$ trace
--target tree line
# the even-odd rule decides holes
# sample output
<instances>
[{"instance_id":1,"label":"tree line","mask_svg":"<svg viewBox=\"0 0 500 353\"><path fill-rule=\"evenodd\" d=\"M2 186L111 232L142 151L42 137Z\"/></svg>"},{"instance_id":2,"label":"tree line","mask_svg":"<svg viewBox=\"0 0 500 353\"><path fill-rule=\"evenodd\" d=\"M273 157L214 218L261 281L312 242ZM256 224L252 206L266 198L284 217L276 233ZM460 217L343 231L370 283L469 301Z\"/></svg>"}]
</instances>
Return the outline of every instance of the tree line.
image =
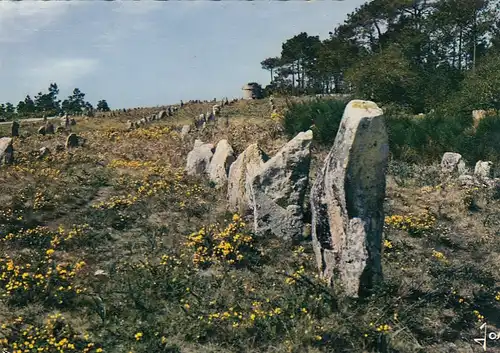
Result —
<instances>
[{"instance_id":1,"label":"tree line","mask_svg":"<svg viewBox=\"0 0 500 353\"><path fill-rule=\"evenodd\" d=\"M92 104L85 100L85 94L79 88L75 88L70 96L62 101L58 99L59 89L57 83L51 83L46 93L40 92L33 98L28 94L24 100L18 102L17 107L9 102L0 104L0 118L7 120L18 118L41 117L58 115L62 113L71 114L91 114L94 110L99 111L111 111L106 100L99 100L95 108Z\"/></svg>"},{"instance_id":2,"label":"tree line","mask_svg":"<svg viewBox=\"0 0 500 353\"><path fill-rule=\"evenodd\" d=\"M437 106L465 109L500 109L500 0L371 0L357 8L324 40L303 32L287 40L282 44L280 56L267 58L261 62L262 68L269 71L271 82L264 91L287 94L353 93L360 97L383 103L391 103L403 106L416 113L425 112Z\"/></svg>"}]
</instances>

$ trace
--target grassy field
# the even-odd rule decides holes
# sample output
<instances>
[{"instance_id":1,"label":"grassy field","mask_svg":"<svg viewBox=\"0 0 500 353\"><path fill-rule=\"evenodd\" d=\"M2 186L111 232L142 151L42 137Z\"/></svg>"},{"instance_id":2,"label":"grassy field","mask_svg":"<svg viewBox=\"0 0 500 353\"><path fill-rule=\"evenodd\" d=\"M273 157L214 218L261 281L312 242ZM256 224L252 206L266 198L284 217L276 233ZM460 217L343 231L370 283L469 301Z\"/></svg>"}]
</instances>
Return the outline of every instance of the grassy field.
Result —
<instances>
[{"instance_id":1,"label":"grassy field","mask_svg":"<svg viewBox=\"0 0 500 353\"><path fill-rule=\"evenodd\" d=\"M125 123L158 111L162 107L101 114L93 118L78 118L73 131L87 140L83 147L58 152L55 146L65 144L66 133L44 136L35 134L39 123L20 127L22 136L14 141L16 165L0 167L0 348L10 352L408 352L480 352L483 348L473 340L483 336L480 325L486 322L488 331L500 331L500 191L477 188L462 188L452 182L441 184L437 166L411 166L392 161L388 178L383 263L385 280L371 299L346 300L334 289L326 288L317 275L310 239L294 245L276 239L255 237L243 218L227 212L224 192L215 190L206 180L188 177L182 171L196 137L213 144L226 137L238 154L255 141L271 156L287 141L270 117L271 111L267 101L240 101L223 109L220 121L201 132L192 132L187 140L180 140L180 127L211 108L212 104L191 104L170 117L133 131L125 132ZM313 147L312 180L327 151ZM500 352L500 341L488 340L488 352ZM39 160L38 150L46 145L53 153ZM1 126L0 136L9 136L8 126Z\"/></svg>"}]
</instances>

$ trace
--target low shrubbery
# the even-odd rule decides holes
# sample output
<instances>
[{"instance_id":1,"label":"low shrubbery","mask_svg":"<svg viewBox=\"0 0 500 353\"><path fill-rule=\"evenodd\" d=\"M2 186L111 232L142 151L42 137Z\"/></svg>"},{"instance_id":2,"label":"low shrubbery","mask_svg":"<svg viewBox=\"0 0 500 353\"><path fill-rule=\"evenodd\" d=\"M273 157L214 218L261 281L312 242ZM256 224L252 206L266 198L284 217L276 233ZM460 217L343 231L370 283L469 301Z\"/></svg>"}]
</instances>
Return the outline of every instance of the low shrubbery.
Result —
<instances>
[{"instance_id":1,"label":"low shrubbery","mask_svg":"<svg viewBox=\"0 0 500 353\"><path fill-rule=\"evenodd\" d=\"M500 162L500 115L496 114L486 116L480 121L478 126L474 130L472 116L459 111L454 116L448 111L436 111L426 114L413 116L406 109L395 106L383 107L385 114L389 138L391 154L394 159L411 163L429 163L440 159L443 153L451 151L461 153L470 163L474 163L478 160L490 160L494 162ZM301 131L306 131L312 127L315 140L320 144L328 147L332 145L347 102L340 100L317 100L311 102L289 103L283 121L285 131L290 138Z\"/></svg>"},{"instance_id":2,"label":"low shrubbery","mask_svg":"<svg viewBox=\"0 0 500 353\"><path fill-rule=\"evenodd\" d=\"M336 134L347 102L339 100L325 100L317 99L311 102L300 103L292 102L287 102L287 110L284 115L283 123L286 134L292 137L301 131L305 131L311 128L313 130L314 140L321 144L332 144Z\"/></svg>"}]
</instances>

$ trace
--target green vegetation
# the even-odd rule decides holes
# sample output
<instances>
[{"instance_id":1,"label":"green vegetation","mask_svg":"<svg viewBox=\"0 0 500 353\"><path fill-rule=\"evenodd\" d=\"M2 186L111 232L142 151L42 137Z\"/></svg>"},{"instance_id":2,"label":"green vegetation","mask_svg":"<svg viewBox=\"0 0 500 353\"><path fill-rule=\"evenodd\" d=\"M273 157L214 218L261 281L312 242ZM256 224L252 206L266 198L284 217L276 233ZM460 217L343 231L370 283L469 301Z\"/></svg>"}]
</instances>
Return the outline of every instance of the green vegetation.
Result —
<instances>
[{"instance_id":1,"label":"green vegetation","mask_svg":"<svg viewBox=\"0 0 500 353\"><path fill-rule=\"evenodd\" d=\"M39 92L33 99L28 95L15 106L11 103L0 104L0 119L8 120L30 118L39 118L45 116L53 116L61 113L74 114L90 114L94 109L91 103L85 101L85 94L76 87L70 96L66 99L62 101L58 100L59 88L56 83L50 83L47 93ZM96 111L105 112L110 110L106 100L99 100Z\"/></svg>"},{"instance_id":2,"label":"green vegetation","mask_svg":"<svg viewBox=\"0 0 500 353\"><path fill-rule=\"evenodd\" d=\"M396 104L409 109L414 114L425 113L444 104L455 109L449 113L456 113L458 109L467 109L469 116L472 109L498 109L498 68L500 61L497 53L500 48L500 29L498 19L499 0L468 1L464 0L411 1L403 0L372 0L359 7L339 26L332 31L329 38L323 40L303 32L285 41L282 45L280 56L262 60L261 67L271 73L271 82L266 91L284 94L353 93L357 98L373 100L381 104Z\"/></svg>"},{"instance_id":3,"label":"green vegetation","mask_svg":"<svg viewBox=\"0 0 500 353\"><path fill-rule=\"evenodd\" d=\"M435 1L373 0L357 9L325 40L302 33L284 42L280 58L268 58L261 63L273 80L264 92L274 94L275 114L266 100L242 101L223 108L218 122L180 138L179 130L194 117L211 109L212 104L187 104L171 118L156 121L129 132L124 128L127 120L135 121L159 110L152 108L110 113L105 100L97 102L96 119L78 119L72 130L87 141L84 146L67 151L56 149L65 142L66 134L37 135L37 124L22 123L23 137L14 139L16 163L0 169L0 351L65 353L148 352L188 353L201 352L283 353L372 352L390 353L473 352L474 339L482 336L481 326L486 322L489 333L500 331L500 189L456 185L442 180L437 163L445 151L461 152L470 165L479 159L500 163L500 60L495 54L500 47L496 7L499 1L439 0ZM202 178L190 177L181 172L195 139L214 144L226 138L238 154L255 142L271 157L295 133L313 128L315 142L311 171L311 184L335 137L346 102L338 99L308 99L291 95L333 92L374 100L385 112L392 156L388 172L382 259L384 279L369 298L351 299L342 296L340 286L328 287L319 277L309 234L293 245L280 239L256 237L247 219L226 212L227 194ZM29 96L16 107L9 103L1 105L0 116L10 118L92 109L79 89L62 102L57 99L58 87L52 83L47 93ZM488 114L475 125L470 111L484 108ZM40 159L38 152L43 145L53 152ZM9 135L10 126L0 126L0 137ZM490 341L487 347L498 352L498 342Z\"/></svg>"},{"instance_id":4,"label":"green vegetation","mask_svg":"<svg viewBox=\"0 0 500 353\"><path fill-rule=\"evenodd\" d=\"M305 131L311 128L313 131L314 140L323 145L331 145L333 142L333 138L336 134L347 102L338 100L328 100L316 99L311 102L293 102L287 101L287 108L285 111L282 122L286 133L291 138L301 131Z\"/></svg>"},{"instance_id":5,"label":"green vegetation","mask_svg":"<svg viewBox=\"0 0 500 353\"><path fill-rule=\"evenodd\" d=\"M29 136L15 140L17 164L0 168L0 302L0 348L12 352L155 352L315 352L452 352L451 344L471 347L485 321L491 331L499 325L500 309L498 221L499 200L492 190L441 185L434 166L415 166L392 160L388 184L383 261L384 281L371 298L349 301L339 294L340 287L329 288L318 278L310 237L295 246L279 239L256 237L249 223L237 215L227 214L225 190L216 190L203 178L186 177L181 171L195 138L214 143L225 137L238 153L255 141L272 156L288 139L276 131L275 123L267 117L271 112L267 101L241 101L222 110L221 120L230 117L229 125L209 126L202 132L192 132L187 141L179 138L178 130L198 112L208 110L212 103L187 105L175 116L132 131L124 131L125 121L153 113L153 109L123 112L87 120L78 118L73 130L88 141L84 147L57 153L55 146L64 143L66 135L37 135L36 125L21 124ZM341 106L337 101L317 102L304 106L289 102L290 107L323 109L338 116ZM55 152L41 160L31 153L43 145ZM312 171L321 165L326 152L321 149L314 154ZM285 99L275 98L276 107L286 107ZM9 127L0 127L4 135Z\"/></svg>"}]
</instances>

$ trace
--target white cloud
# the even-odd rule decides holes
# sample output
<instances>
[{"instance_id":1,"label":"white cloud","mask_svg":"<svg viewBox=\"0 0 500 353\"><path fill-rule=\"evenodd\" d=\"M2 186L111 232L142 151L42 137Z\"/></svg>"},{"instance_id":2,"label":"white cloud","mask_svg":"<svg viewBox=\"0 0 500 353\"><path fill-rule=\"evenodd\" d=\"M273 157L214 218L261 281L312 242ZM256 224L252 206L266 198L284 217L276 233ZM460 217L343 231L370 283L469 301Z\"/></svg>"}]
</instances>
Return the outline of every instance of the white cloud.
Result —
<instances>
[{"instance_id":1,"label":"white cloud","mask_svg":"<svg viewBox=\"0 0 500 353\"><path fill-rule=\"evenodd\" d=\"M55 58L51 59L45 59L35 65L35 66L21 72L22 77L25 84L37 89L45 87L51 82L55 82L61 87L72 87L79 78L89 75L97 69L98 65L98 61L94 59L84 58Z\"/></svg>"},{"instance_id":2,"label":"white cloud","mask_svg":"<svg viewBox=\"0 0 500 353\"><path fill-rule=\"evenodd\" d=\"M69 2L55 1L51 2L47 1L0 1L0 42L16 42L23 41L32 34L43 29L51 24L63 15L72 7L83 5L83 1L73 1Z\"/></svg>"}]
</instances>

